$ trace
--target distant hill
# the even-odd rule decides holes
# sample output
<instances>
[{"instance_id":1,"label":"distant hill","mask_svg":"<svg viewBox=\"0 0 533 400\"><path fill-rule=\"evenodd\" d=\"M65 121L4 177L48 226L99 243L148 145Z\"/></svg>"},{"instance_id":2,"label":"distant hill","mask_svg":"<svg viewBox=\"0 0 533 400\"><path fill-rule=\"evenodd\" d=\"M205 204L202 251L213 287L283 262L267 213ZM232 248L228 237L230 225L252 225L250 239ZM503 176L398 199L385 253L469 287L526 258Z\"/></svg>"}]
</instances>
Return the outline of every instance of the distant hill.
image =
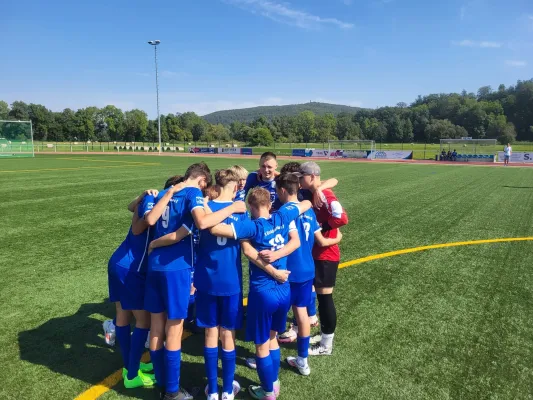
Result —
<instances>
[{"instance_id":1,"label":"distant hill","mask_svg":"<svg viewBox=\"0 0 533 400\"><path fill-rule=\"evenodd\" d=\"M362 108L341 105L316 102L309 102L311 103L279 106L263 106L250 108L229 110L219 111L202 116L207 121L212 124L221 124L228 125L235 121L247 123L251 122L261 116L271 119L274 117L285 116L294 116L304 111L311 111L318 115L323 115L327 113L331 113L337 115L342 112L355 113Z\"/></svg>"}]
</instances>

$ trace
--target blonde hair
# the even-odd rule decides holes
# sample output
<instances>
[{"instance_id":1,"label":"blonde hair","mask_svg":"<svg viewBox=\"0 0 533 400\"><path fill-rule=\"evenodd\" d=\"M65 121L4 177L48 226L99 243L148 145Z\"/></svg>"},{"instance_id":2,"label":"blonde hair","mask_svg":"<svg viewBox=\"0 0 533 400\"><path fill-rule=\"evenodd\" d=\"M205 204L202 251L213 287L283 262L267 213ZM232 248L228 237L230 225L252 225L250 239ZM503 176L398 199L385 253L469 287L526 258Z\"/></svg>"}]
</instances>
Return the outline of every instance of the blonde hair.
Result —
<instances>
[{"instance_id":1,"label":"blonde hair","mask_svg":"<svg viewBox=\"0 0 533 400\"><path fill-rule=\"evenodd\" d=\"M215 173L215 180L216 184L222 188L229 184L227 183L233 182L238 183L239 179L239 178L236 173L235 173L230 169L225 169L223 170L217 170Z\"/></svg>"},{"instance_id":2,"label":"blonde hair","mask_svg":"<svg viewBox=\"0 0 533 400\"><path fill-rule=\"evenodd\" d=\"M249 172L243 166L237 165L235 165L231 167L230 166L229 170L236 174L239 180L246 180L248 176Z\"/></svg>"}]
</instances>

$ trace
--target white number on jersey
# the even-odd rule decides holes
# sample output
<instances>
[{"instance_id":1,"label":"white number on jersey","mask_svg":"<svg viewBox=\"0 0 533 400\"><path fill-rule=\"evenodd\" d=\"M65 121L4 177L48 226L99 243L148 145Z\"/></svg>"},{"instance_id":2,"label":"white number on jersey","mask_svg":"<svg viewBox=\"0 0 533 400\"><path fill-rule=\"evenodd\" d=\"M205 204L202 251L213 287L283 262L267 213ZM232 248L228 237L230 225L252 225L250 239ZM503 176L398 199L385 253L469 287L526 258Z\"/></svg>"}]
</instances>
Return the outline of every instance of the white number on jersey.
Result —
<instances>
[{"instance_id":1,"label":"white number on jersey","mask_svg":"<svg viewBox=\"0 0 533 400\"><path fill-rule=\"evenodd\" d=\"M169 225L169 219L170 213L169 206L167 206L164 211L162 217L162 227L166 229Z\"/></svg>"},{"instance_id":2,"label":"white number on jersey","mask_svg":"<svg viewBox=\"0 0 533 400\"><path fill-rule=\"evenodd\" d=\"M306 222L304 223L303 224L306 236L306 241L310 240L309 239L310 225L311 224Z\"/></svg>"},{"instance_id":3,"label":"white number on jersey","mask_svg":"<svg viewBox=\"0 0 533 400\"><path fill-rule=\"evenodd\" d=\"M223 237L217 237L217 244L221 246L222 246L226 245L227 241L227 238Z\"/></svg>"},{"instance_id":4,"label":"white number on jersey","mask_svg":"<svg viewBox=\"0 0 533 400\"><path fill-rule=\"evenodd\" d=\"M269 241L269 243L271 246L271 251L275 251L280 249L285 246L284 245L285 240L281 234L277 234L274 238Z\"/></svg>"}]
</instances>

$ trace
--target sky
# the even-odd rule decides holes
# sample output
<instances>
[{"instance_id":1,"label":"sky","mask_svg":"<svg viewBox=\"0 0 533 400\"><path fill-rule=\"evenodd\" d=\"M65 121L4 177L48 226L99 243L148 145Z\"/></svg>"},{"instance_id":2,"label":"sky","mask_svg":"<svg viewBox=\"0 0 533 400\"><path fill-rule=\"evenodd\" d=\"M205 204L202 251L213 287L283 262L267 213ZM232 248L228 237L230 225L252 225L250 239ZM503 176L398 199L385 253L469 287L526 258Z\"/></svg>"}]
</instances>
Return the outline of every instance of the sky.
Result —
<instances>
[{"instance_id":1,"label":"sky","mask_svg":"<svg viewBox=\"0 0 533 400\"><path fill-rule=\"evenodd\" d=\"M280 0L145 0L37 1L19 0L3 3L0 21L0 37L4 38L0 60L0 99L11 103L17 100L42 104L55 111L113 104L125 110L136 108L145 110L151 118L156 116L154 49L147 40L161 40L158 50L160 113L193 111L201 115L219 110L267 105L280 105L317 101L372 108L412 102L420 95L466 91L474 92L483 85L515 84L517 80L533 79L533 0L295 0L288 2Z\"/></svg>"}]
</instances>

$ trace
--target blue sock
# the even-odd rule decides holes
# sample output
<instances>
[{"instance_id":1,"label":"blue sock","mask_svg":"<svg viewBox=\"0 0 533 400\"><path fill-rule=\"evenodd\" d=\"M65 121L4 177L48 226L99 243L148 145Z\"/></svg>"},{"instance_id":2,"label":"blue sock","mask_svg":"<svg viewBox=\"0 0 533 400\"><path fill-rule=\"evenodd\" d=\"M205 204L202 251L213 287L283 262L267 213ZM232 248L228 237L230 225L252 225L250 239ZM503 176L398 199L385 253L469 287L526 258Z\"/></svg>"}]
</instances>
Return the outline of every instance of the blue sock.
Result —
<instances>
[{"instance_id":1,"label":"blue sock","mask_svg":"<svg viewBox=\"0 0 533 400\"><path fill-rule=\"evenodd\" d=\"M165 363L166 381L165 388L167 393L177 393L179 390L180 378L181 356L181 350L172 351L165 348Z\"/></svg>"},{"instance_id":2,"label":"blue sock","mask_svg":"<svg viewBox=\"0 0 533 400\"><path fill-rule=\"evenodd\" d=\"M233 394L233 383L236 366L236 351L234 350L228 351L222 350L222 362L223 384L223 393Z\"/></svg>"},{"instance_id":3,"label":"blue sock","mask_svg":"<svg viewBox=\"0 0 533 400\"><path fill-rule=\"evenodd\" d=\"M129 367L129 358L131 343L131 329L129 324L125 326L116 326L116 337L118 341L122 356L125 369Z\"/></svg>"},{"instance_id":4,"label":"blue sock","mask_svg":"<svg viewBox=\"0 0 533 400\"><path fill-rule=\"evenodd\" d=\"M218 393L218 385L217 381L218 369L218 347L214 348L204 347L204 355L205 367L206 375L208 383L208 394Z\"/></svg>"},{"instance_id":5,"label":"blue sock","mask_svg":"<svg viewBox=\"0 0 533 400\"><path fill-rule=\"evenodd\" d=\"M131 337L131 345L129 359L128 370L128 374L127 378L132 379L136 377L140 366L140 361L145 347L145 343L149 333L149 329L135 328Z\"/></svg>"},{"instance_id":6,"label":"blue sock","mask_svg":"<svg viewBox=\"0 0 533 400\"><path fill-rule=\"evenodd\" d=\"M317 299L316 293L317 292L313 291L311 297L311 301L307 308L308 314L308 316L314 316L317 314L316 307L316 297Z\"/></svg>"},{"instance_id":7,"label":"blue sock","mask_svg":"<svg viewBox=\"0 0 533 400\"><path fill-rule=\"evenodd\" d=\"M263 358L256 357L257 372L261 383L262 388L267 392L273 392L273 385L274 381L273 376L272 360L270 354Z\"/></svg>"},{"instance_id":8,"label":"blue sock","mask_svg":"<svg viewBox=\"0 0 533 400\"><path fill-rule=\"evenodd\" d=\"M166 378L165 375L165 355L164 348L154 351L150 351L151 362L152 362L154 368L154 372L157 384L160 387L164 387Z\"/></svg>"},{"instance_id":9,"label":"blue sock","mask_svg":"<svg viewBox=\"0 0 533 400\"><path fill-rule=\"evenodd\" d=\"M299 337L298 335L297 342L298 356L302 358L307 358L308 356L308 351L310 342L310 338L309 336L305 337Z\"/></svg>"},{"instance_id":10,"label":"blue sock","mask_svg":"<svg viewBox=\"0 0 533 400\"><path fill-rule=\"evenodd\" d=\"M270 354L272 362L273 379L273 383L274 382L278 380L279 371L280 367L280 359L281 357L280 350L279 348L275 350L270 350Z\"/></svg>"}]
</instances>

